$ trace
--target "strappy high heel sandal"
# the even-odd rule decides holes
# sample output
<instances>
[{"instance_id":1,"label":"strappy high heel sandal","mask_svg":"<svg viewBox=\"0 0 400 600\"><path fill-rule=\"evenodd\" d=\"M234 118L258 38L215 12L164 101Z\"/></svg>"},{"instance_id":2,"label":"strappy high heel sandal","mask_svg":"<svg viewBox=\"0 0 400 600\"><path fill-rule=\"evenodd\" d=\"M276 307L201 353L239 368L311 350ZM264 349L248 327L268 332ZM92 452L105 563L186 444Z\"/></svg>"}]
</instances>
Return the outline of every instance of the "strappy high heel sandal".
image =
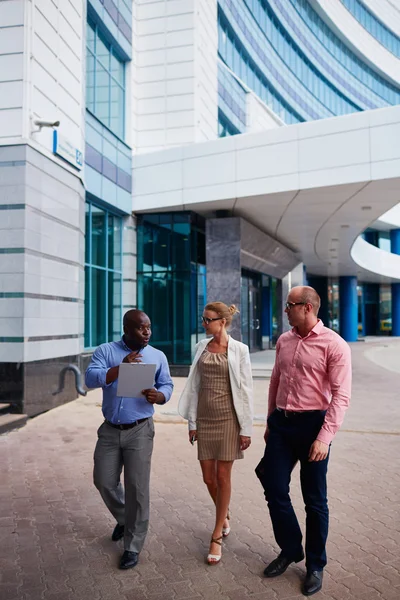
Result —
<instances>
[{"instance_id":1,"label":"strappy high heel sandal","mask_svg":"<svg viewBox=\"0 0 400 600\"><path fill-rule=\"evenodd\" d=\"M228 536L231 530L231 528L228 524L228 527L223 527L222 530L222 535L225 539ZM229 522L230 518L230 513L228 509L228 513L226 518Z\"/></svg>"},{"instance_id":2,"label":"strappy high heel sandal","mask_svg":"<svg viewBox=\"0 0 400 600\"><path fill-rule=\"evenodd\" d=\"M222 557L222 553L221 555L217 555L209 553L206 560L208 565L215 565L219 563ZM211 540L210 544L212 543L216 543L222 547L222 536L221 536L217 538L211 538Z\"/></svg>"}]
</instances>

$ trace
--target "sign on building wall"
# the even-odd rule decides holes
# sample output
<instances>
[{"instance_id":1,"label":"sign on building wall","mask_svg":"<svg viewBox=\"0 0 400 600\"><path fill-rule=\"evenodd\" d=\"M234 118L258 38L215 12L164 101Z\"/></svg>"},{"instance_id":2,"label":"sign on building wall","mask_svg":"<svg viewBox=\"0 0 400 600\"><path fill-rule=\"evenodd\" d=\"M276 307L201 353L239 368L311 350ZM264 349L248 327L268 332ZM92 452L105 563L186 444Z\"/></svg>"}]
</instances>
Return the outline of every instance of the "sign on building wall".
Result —
<instances>
[{"instance_id":1,"label":"sign on building wall","mask_svg":"<svg viewBox=\"0 0 400 600\"><path fill-rule=\"evenodd\" d=\"M78 169L82 169L83 163L83 155L81 151L77 148L64 136L55 130L53 132L53 153L59 156L71 164Z\"/></svg>"}]
</instances>

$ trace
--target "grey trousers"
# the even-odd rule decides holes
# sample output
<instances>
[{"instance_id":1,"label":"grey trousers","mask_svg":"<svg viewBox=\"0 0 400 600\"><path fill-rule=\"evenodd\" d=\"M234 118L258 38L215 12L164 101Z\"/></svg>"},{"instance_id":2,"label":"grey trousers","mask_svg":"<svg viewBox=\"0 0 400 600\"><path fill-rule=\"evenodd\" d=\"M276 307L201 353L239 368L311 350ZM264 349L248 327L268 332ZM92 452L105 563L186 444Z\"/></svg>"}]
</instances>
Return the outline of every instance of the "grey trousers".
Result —
<instances>
[{"instance_id":1,"label":"grey trousers","mask_svg":"<svg viewBox=\"0 0 400 600\"><path fill-rule=\"evenodd\" d=\"M120 430L112 427L105 422L98 428L98 439L94 454L94 483L101 495L107 507L117 522L125 527L124 538L124 546L125 550L139 553L142 549L147 534L149 521L149 491L151 459L153 449L154 427L153 419L149 418L135 427L125 430ZM124 466L124 488L119 479Z\"/></svg>"}]
</instances>

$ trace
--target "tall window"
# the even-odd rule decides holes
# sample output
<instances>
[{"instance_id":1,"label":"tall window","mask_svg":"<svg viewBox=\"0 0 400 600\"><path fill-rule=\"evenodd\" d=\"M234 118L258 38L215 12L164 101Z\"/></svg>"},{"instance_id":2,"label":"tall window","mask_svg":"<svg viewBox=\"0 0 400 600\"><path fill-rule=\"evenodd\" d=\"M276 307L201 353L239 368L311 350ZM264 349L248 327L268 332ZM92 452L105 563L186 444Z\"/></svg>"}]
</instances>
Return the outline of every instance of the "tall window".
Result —
<instances>
[{"instance_id":1,"label":"tall window","mask_svg":"<svg viewBox=\"0 0 400 600\"><path fill-rule=\"evenodd\" d=\"M98 207L90 202L86 202L85 290L85 347L92 348L102 343L119 339L121 335L122 303L122 219Z\"/></svg>"},{"instance_id":2,"label":"tall window","mask_svg":"<svg viewBox=\"0 0 400 600\"><path fill-rule=\"evenodd\" d=\"M87 48L86 103L87 108L105 125L121 138L124 139L125 81L125 63L121 60L113 47L102 35L90 20L87 24Z\"/></svg>"},{"instance_id":3,"label":"tall window","mask_svg":"<svg viewBox=\"0 0 400 600\"><path fill-rule=\"evenodd\" d=\"M152 322L152 339L155 346L165 352L169 361L174 364L190 364L196 343L204 336L204 329L201 324L201 316L206 300L205 236L204 227L204 219L194 213L184 212L139 215L137 231L138 237L138 307L148 313Z\"/></svg>"}]
</instances>

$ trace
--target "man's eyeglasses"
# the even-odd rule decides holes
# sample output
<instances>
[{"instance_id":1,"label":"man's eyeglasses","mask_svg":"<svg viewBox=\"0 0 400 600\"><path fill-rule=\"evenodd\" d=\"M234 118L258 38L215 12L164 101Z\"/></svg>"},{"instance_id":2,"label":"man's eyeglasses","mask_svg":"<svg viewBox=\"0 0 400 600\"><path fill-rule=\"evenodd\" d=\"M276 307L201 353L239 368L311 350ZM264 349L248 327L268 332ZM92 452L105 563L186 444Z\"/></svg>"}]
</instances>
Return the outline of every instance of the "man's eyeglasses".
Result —
<instances>
[{"instance_id":1,"label":"man's eyeglasses","mask_svg":"<svg viewBox=\"0 0 400 600\"><path fill-rule=\"evenodd\" d=\"M220 320L224 317L210 318L209 318L202 316L202 322L208 325L212 322L218 320Z\"/></svg>"},{"instance_id":2,"label":"man's eyeglasses","mask_svg":"<svg viewBox=\"0 0 400 600\"><path fill-rule=\"evenodd\" d=\"M308 304L305 302L286 302L285 304L285 308L286 310L290 310L293 306L302 305Z\"/></svg>"}]
</instances>

